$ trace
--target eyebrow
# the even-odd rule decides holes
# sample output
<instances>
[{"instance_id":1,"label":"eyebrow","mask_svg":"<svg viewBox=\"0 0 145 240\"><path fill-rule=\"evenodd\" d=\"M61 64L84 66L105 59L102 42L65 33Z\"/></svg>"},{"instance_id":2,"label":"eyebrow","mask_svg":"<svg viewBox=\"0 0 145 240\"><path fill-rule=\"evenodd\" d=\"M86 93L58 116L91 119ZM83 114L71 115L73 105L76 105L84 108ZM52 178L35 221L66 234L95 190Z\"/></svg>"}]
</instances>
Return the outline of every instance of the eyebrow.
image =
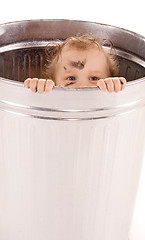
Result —
<instances>
[{"instance_id":1,"label":"eyebrow","mask_svg":"<svg viewBox=\"0 0 145 240\"><path fill-rule=\"evenodd\" d=\"M71 76L76 75L74 71L75 70L65 70L64 77L66 77L69 76L67 77ZM66 80L68 79L63 79Z\"/></svg>"},{"instance_id":2,"label":"eyebrow","mask_svg":"<svg viewBox=\"0 0 145 240\"><path fill-rule=\"evenodd\" d=\"M105 77L105 74L103 72L97 71L91 71L93 72L90 71L89 75L92 76L90 75L95 76L93 75L98 75L98 77L102 76L101 77L106 78L108 76Z\"/></svg>"},{"instance_id":3,"label":"eyebrow","mask_svg":"<svg viewBox=\"0 0 145 240\"><path fill-rule=\"evenodd\" d=\"M103 72L98 71L94 70L89 72L88 70L89 74L89 75L96 74L101 74L102 76ZM75 70L73 69L67 70L66 68L65 73L69 74L70 73L71 74L72 72L72 75ZM75 74L75 73L74 72L74 74Z\"/></svg>"}]
</instances>

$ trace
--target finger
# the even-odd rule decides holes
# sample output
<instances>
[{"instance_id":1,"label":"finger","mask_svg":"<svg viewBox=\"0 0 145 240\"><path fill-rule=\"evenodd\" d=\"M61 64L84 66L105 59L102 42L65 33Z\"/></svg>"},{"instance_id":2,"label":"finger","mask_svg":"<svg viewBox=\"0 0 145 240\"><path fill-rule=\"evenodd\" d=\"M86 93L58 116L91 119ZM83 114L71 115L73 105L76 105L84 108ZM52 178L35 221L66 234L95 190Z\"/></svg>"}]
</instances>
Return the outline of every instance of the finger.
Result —
<instances>
[{"instance_id":1,"label":"finger","mask_svg":"<svg viewBox=\"0 0 145 240\"><path fill-rule=\"evenodd\" d=\"M30 88L32 92L36 92L37 90L37 88L38 78L33 78L32 80L31 78L30 84Z\"/></svg>"},{"instance_id":2,"label":"finger","mask_svg":"<svg viewBox=\"0 0 145 240\"><path fill-rule=\"evenodd\" d=\"M48 79L46 82L45 88L45 92L48 93L51 91L55 84L54 83L52 80Z\"/></svg>"},{"instance_id":3,"label":"finger","mask_svg":"<svg viewBox=\"0 0 145 240\"><path fill-rule=\"evenodd\" d=\"M105 79L104 80L105 84L106 82L106 87L109 93L112 93L114 90L114 83L112 79L113 78L107 78Z\"/></svg>"},{"instance_id":4,"label":"finger","mask_svg":"<svg viewBox=\"0 0 145 240\"><path fill-rule=\"evenodd\" d=\"M46 80L44 79L39 79L38 81L37 88L37 92L41 94L45 91Z\"/></svg>"},{"instance_id":5,"label":"finger","mask_svg":"<svg viewBox=\"0 0 145 240\"><path fill-rule=\"evenodd\" d=\"M121 85L120 78L116 77L118 78L113 78L114 86L114 90L115 92L119 92L121 89Z\"/></svg>"},{"instance_id":6,"label":"finger","mask_svg":"<svg viewBox=\"0 0 145 240\"><path fill-rule=\"evenodd\" d=\"M30 84L31 78L27 78L24 82L24 85L26 88L30 88Z\"/></svg>"},{"instance_id":7,"label":"finger","mask_svg":"<svg viewBox=\"0 0 145 240\"><path fill-rule=\"evenodd\" d=\"M123 77L118 78L120 79L121 85L121 91L123 91L126 86L126 79Z\"/></svg>"},{"instance_id":8,"label":"finger","mask_svg":"<svg viewBox=\"0 0 145 240\"><path fill-rule=\"evenodd\" d=\"M103 79L99 79L97 82L97 85L100 89L101 90L105 92L107 90L106 85Z\"/></svg>"}]
</instances>

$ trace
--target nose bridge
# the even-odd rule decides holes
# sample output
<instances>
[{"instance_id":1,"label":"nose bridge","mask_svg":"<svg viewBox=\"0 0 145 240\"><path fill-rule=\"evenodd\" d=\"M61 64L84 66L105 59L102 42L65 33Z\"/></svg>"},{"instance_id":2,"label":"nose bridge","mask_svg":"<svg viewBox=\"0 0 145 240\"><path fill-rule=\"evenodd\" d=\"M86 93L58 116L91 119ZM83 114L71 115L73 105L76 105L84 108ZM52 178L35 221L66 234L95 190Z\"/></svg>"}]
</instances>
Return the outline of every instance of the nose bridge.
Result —
<instances>
[{"instance_id":1,"label":"nose bridge","mask_svg":"<svg viewBox=\"0 0 145 240\"><path fill-rule=\"evenodd\" d=\"M88 87L92 84L90 84L88 79L88 81L85 81L83 78L81 82L81 79L78 83L78 87Z\"/></svg>"},{"instance_id":2,"label":"nose bridge","mask_svg":"<svg viewBox=\"0 0 145 240\"><path fill-rule=\"evenodd\" d=\"M84 70L78 70L81 71L79 73L78 84L77 82L78 87L82 87L87 86L85 87L90 86L90 83L87 72Z\"/></svg>"},{"instance_id":3,"label":"nose bridge","mask_svg":"<svg viewBox=\"0 0 145 240\"><path fill-rule=\"evenodd\" d=\"M78 83L78 87L88 87L92 86L92 83L89 79L89 77L81 77L83 78L79 79Z\"/></svg>"}]
</instances>

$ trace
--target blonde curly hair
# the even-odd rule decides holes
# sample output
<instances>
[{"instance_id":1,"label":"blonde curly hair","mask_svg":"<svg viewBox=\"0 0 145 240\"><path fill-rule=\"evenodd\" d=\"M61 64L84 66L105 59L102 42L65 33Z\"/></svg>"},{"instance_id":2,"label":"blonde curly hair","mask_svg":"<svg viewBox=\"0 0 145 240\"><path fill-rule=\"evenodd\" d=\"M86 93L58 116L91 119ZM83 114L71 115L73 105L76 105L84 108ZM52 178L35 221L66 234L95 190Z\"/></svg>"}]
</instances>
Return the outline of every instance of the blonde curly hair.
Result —
<instances>
[{"instance_id":1,"label":"blonde curly hair","mask_svg":"<svg viewBox=\"0 0 145 240\"><path fill-rule=\"evenodd\" d=\"M83 50L87 50L91 47L97 47L100 51L104 52L105 55L107 59L109 68L110 76L107 77L113 77L118 76L119 70L120 70L120 66L119 61L112 43L110 39L104 39L100 40L95 37L96 36L88 35L90 36L82 35L83 36L78 36L70 37L63 41L51 42L46 46L45 52L47 56L47 63L45 66L45 74L46 78L49 78L55 81L55 73L58 60L64 47L67 46L71 48L75 48Z\"/></svg>"}]
</instances>

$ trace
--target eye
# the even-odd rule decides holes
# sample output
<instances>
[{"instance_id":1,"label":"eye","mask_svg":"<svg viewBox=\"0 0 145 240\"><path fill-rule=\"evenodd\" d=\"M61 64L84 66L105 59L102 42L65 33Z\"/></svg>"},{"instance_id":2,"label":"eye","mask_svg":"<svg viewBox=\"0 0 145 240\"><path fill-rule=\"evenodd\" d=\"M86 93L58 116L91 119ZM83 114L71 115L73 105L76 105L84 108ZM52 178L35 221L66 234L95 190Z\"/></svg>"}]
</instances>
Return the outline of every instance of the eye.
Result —
<instances>
[{"instance_id":1,"label":"eye","mask_svg":"<svg viewBox=\"0 0 145 240\"><path fill-rule=\"evenodd\" d=\"M94 81L98 80L98 78L94 76L92 77L90 77L89 80Z\"/></svg>"},{"instance_id":2,"label":"eye","mask_svg":"<svg viewBox=\"0 0 145 240\"><path fill-rule=\"evenodd\" d=\"M67 78L69 79L67 80L71 81L75 81L77 79L73 76L71 76Z\"/></svg>"},{"instance_id":3,"label":"eye","mask_svg":"<svg viewBox=\"0 0 145 240\"><path fill-rule=\"evenodd\" d=\"M73 76L69 76L68 78L67 76L67 80L71 81L67 84L64 86L67 86L75 84L75 83L77 79L77 78Z\"/></svg>"}]
</instances>

